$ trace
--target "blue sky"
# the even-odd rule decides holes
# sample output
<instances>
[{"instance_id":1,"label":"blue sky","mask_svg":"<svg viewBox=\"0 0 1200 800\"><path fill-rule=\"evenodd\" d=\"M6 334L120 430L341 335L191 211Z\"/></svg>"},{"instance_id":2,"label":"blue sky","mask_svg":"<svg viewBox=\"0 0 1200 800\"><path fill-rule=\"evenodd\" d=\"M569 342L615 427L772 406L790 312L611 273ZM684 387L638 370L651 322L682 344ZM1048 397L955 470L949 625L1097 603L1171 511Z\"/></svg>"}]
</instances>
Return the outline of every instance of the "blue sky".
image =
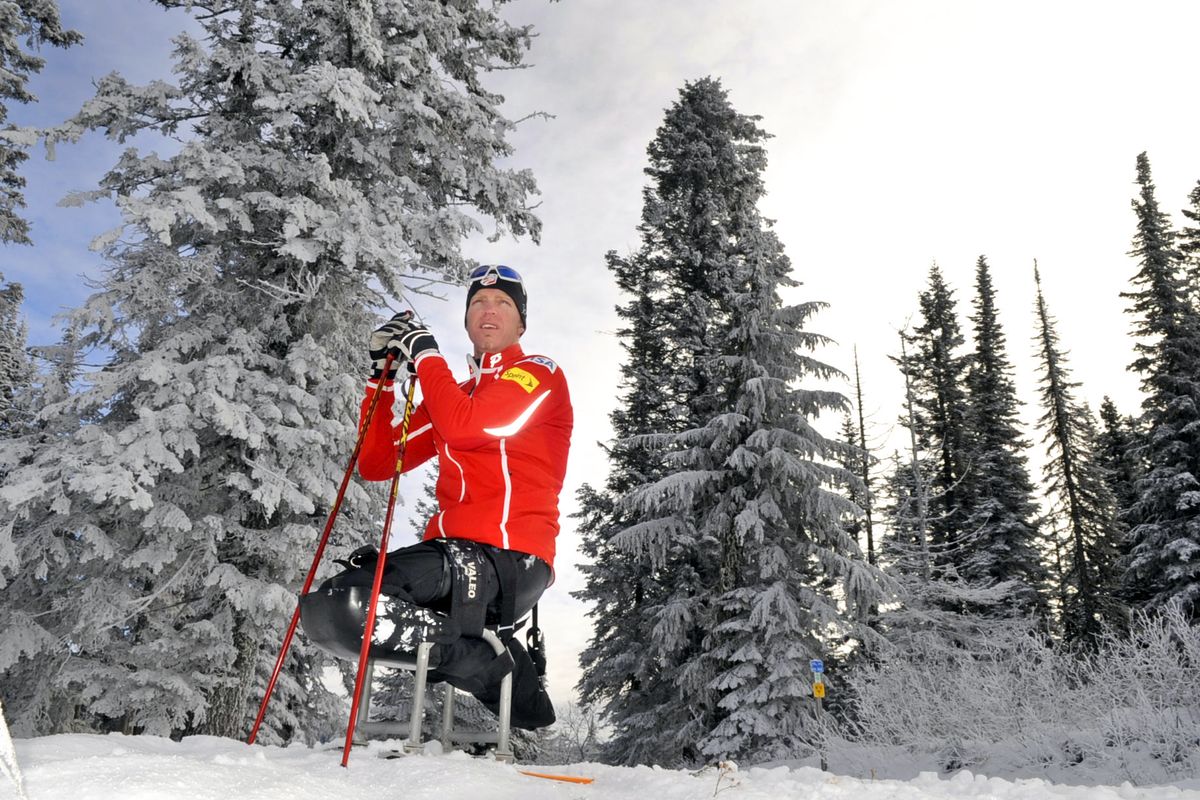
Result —
<instances>
[{"instance_id":1,"label":"blue sky","mask_svg":"<svg viewBox=\"0 0 1200 800\"><path fill-rule=\"evenodd\" d=\"M1035 397L1032 264L1039 260L1048 301L1084 396L1095 404L1108 393L1126 413L1138 409L1137 379L1124 369L1134 356L1121 297L1136 267L1129 257L1136 155L1149 151L1163 208L1176 217L1200 175L1200 105L1195 103L1194 33L1200 29L1200 4L1193 2L975 2L971 0L794 0L569 0L517 0L504 8L509 19L536 25L529 69L496 74L491 83L507 96L510 118L545 110L553 119L528 119L516 131L513 164L533 169L542 189L543 241L468 242L470 258L513 264L528 277L531 321L524 345L560 360L570 380L578 420L563 512L572 512L574 490L584 481L602 483L605 463L597 443L607 439L621 356L612 306L620 301L603 266L604 252L636 250L646 147L684 81L710 75L721 78L737 110L759 115L771 138L763 212L773 220L803 285L787 298L830 302L811 327L838 342L818 355L848 373L858 346L873 434L883 456L897 444L901 380L887 357L897 352L897 331L916 315L916 297L934 260L955 288L966 327L976 258L984 253L992 266L1017 386L1028 403ZM36 151L25 169L35 247L0 250L0 273L25 285L32 342L52 340L51 314L86 297L85 276L100 269L86 245L116 220L112 207L56 208L68 190L91 188L120 150L94 134L48 163ZM168 77L169 37L187 25L186 14L162 11L146 0L61 0L65 21L87 37L83 47L46 53L51 63L33 85L42 102L10 111L13 121L37 125L64 120L90 95L90 81L114 69L135 81ZM556 698L566 698L589 627L567 592L580 586L570 521L564 520L558 583L544 601ZM450 303L418 302L450 352L461 323L461 295L451 291Z\"/></svg>"},{"instance_id":2,"label":"blue sky","mask_svg":"<svg viewBox=\"0 0 1200 800\"><path fill-rule=\"evenodd\" d=\"M116 225L120 217L111 202L71 208L58 208L59 201L72 191L93 189L124 147L134 145L165 151L165 143L143 137L122 145L106 141L100 133L87 135L78 145L58 147L51 162L41 146L33 148L21 172L27 180L25 216L32 221L33 247L0 246L0 270L6 279L24 284L31 343L44 343L56 340L58 329L52 318L62 310L79 305L90 293L85 276L96 276L102 265L99 257L88 250L90 240ZM170 38L191 24L186 14L166 11L143 0L69 0L60 3L64 25L85 34L84 44L69 49L47 48L40 53L48 61L45 69L31 81L30 89L38 98L38 103L10 108L10 121L21 125L50 126L70 118L93 93L92 82L115 70L136 83L169 78Z\"/></svg>"}]
</instances>

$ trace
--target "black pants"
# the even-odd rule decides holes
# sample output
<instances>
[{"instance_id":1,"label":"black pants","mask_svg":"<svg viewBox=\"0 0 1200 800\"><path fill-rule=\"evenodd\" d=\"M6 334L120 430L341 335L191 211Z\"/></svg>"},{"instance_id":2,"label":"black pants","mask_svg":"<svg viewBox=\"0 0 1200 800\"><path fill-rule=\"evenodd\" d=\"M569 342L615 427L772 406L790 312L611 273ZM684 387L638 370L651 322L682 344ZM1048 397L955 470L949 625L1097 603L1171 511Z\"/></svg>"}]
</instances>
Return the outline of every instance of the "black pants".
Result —
<instances>
[{"instance_id":1,"label":"black pants","mask_svg":"<svg viewBox=\"0 0 1200 800\"><path fill-rule=\"evenodd\" d=\"M380 592L449 615L452 609L452 595L455 584L454 565L456 560L448 550L460 544L452 540L428 540L388 553ZM545 562L535 556L480 544L487 557L482 560L484 574L479 576L478 587L487 606L485 621L488 625L500 624L505 590L495 568L496 561L506 560L513 568L505 570L515 576L512 587L515 619L519 620L532 609L549 583L552 571ZM495 656L489 644L477 637L465 636L450 645L440 645L435 661L437 671L453 678L469 679L488 669ZM372 586L376 561L372 558L354 566L327 582L330 587L355 586Z\"/></svg>"}]
</instances>

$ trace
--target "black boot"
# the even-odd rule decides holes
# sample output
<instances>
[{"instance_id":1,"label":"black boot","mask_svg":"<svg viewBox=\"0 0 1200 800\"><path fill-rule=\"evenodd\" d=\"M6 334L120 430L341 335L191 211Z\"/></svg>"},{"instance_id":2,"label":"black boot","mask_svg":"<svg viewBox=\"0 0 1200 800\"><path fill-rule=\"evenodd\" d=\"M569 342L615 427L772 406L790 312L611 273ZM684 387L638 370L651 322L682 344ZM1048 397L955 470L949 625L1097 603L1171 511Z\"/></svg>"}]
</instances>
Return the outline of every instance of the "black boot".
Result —
<instances>
[{"instance_id":1,"label":"black boot","mask_svg":"<svg viewBox=\"0 0 1200 800\"><path fill-rule=\"evenodd\" d=\"M506 644L514 665L513 670L511 722L514 727L532 731L553 724L556 718L554 708L537 673L536 668L529 654L519 641L513 637ZM483 684L480 690L472 692L477 699L494 714L499 714L500 692L500 679Z\"/></svg>"},{"instance_id":2,"label":"black boot","mask_svg":"<svg viewBox=\"0 0 1200 800\"><path fill-rule=\"evenodd\" d=\"M497 655L485 640L471 637L462 637L453 642L435 646L431 654L431 668L427 676L430 683L447 682L456 688L473 695L483 691L491 684L497 684L515 667L512 655L507 651Z\"/></svg>"}]
</instances>

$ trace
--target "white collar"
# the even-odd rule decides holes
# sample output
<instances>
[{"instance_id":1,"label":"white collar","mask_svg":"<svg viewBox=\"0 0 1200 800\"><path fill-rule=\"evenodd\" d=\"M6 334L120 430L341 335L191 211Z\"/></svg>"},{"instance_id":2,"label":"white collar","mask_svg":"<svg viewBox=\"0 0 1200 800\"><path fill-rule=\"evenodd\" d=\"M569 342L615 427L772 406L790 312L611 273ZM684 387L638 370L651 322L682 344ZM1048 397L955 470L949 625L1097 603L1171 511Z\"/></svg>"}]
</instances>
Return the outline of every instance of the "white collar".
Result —
<instances>
[{"instance_id":1,"label":"white collar","mask_svg":"<svg viewBox=\"0 0 1200 800\"><path fill-rule=\"evenodd\" d=\"M466 354L471 376L477 383L485 374L493 374L499 371L502 365L502 353L489 353L478 359L473 354ZM486 359L490 366L484 367L481 362Z\"/></svg>"}]
</instances>

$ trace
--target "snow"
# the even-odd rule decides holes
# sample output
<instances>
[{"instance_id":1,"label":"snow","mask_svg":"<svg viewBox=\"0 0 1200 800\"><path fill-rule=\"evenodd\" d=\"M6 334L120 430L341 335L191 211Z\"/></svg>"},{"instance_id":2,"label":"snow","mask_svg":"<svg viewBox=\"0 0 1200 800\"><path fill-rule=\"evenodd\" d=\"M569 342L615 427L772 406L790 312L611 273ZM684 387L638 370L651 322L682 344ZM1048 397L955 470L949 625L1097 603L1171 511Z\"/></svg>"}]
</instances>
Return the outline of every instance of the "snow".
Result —
<instances>
[{"instance_id":1,"label":"snow","mask_svg":"<svg viewBox=\"0 0 1200 800\"><path fill-rule=\"evenodd\" d=\"M66 734L15 741L29 800L323 800L362 796L375 800L450 800L485 797L489 800L608 800L631 798L674 800L720 796L740 800L803 798L807 800L920 800L942 798L1046 800L1200 800L1200 787L1067 786L1029 779L1012 781L963 771L947 777L925 772L908 781L862 779L831 774L809 767L708 768L694 772L647 767L623 768L590 763L539 768L541 772L594 778L588 786L527 777L517 770L539 770L537 766L505 764L456 752L386 759L377 756L398 746L397 742L376 742L352 752L348 769L341 768L341 745L331 744L318 748L253 746L223 738L196 736L179 742L152 736ZM17 797L13 784L0 782L0 798Z\"/></svg>"}]
</instances>

